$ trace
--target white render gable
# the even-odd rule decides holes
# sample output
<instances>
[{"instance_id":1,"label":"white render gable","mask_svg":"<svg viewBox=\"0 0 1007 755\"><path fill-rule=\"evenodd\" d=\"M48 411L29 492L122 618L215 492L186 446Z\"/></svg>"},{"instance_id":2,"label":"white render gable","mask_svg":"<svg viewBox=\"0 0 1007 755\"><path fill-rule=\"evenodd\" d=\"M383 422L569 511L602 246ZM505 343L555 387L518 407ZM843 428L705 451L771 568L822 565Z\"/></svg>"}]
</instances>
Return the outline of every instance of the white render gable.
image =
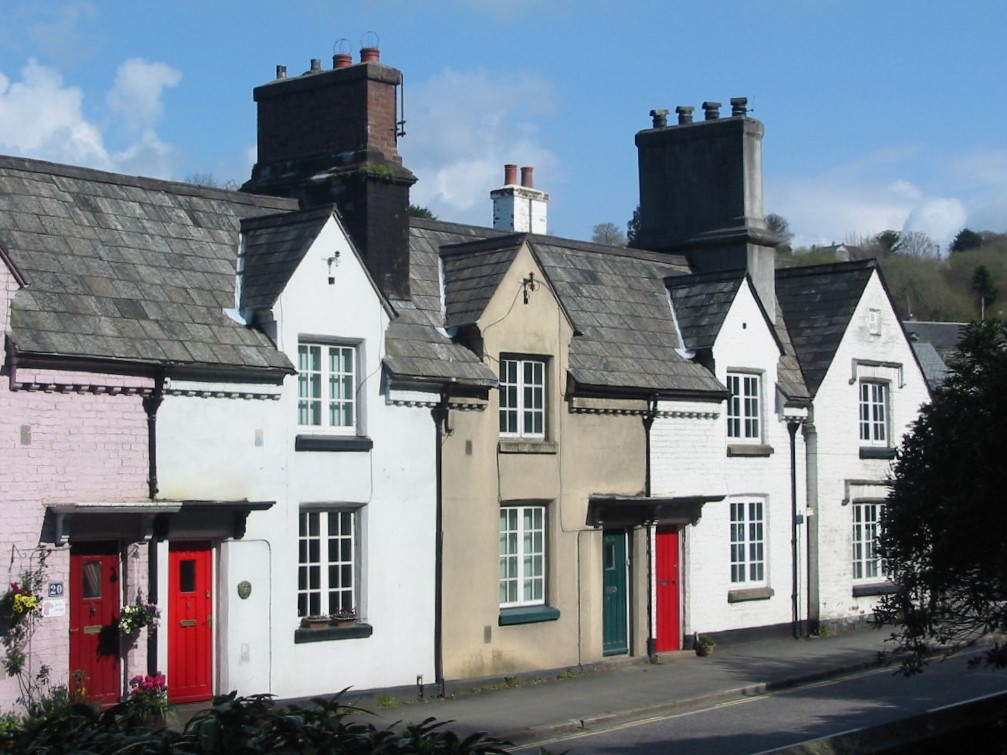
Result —
<instances>
[{"instance_id":1,"label":"white render gable","mask_svg":"<svg viewBox=\"0 0 1007 755\"><path fill-rule=\"evenodd\" d=\"M886 583L882 574L863 569L859 578L854 575L855 555L863 564L868 555L862 542L865 534L860 517L872 517L887 495L887 481L895 449L929 397L926 381L876 270L869 280L832 361L814 397L811 422L807 428L809 445L808 499L815 512L812 528L813 597L821 622L842 622L868 618ZM883 438L861 436L861 425L883 426ZM866 419L861 414L863 391L867 391Z\"/></svg>"}]
</instances>

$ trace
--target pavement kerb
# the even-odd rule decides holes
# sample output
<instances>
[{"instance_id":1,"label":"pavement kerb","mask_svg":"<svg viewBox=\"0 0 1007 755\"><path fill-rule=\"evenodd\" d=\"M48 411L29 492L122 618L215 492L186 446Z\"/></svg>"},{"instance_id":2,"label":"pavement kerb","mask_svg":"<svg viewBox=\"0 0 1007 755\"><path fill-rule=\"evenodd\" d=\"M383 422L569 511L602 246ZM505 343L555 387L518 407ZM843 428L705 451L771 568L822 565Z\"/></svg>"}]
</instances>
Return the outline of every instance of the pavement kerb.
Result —
<instances>
[{"instance_id":1,"label":"pavement kerb","mask_svg":"<svg viewBox=\"0 0 1007 755\"><path fill-rule=\"evenodd\" d=\"M706 693L647 706L642 706L615 712L566 720L552 724L544 724L509 732L494 732L494 735L515 745L527 744L547 737L618 724L641 719L669 714L683 708L720 703L747 697L753 697L775 691L798 687L868 670L885 665L881 657L869 661L846 665L773 681L754 683L740 687Z\"/></svg>"}]
</instances>

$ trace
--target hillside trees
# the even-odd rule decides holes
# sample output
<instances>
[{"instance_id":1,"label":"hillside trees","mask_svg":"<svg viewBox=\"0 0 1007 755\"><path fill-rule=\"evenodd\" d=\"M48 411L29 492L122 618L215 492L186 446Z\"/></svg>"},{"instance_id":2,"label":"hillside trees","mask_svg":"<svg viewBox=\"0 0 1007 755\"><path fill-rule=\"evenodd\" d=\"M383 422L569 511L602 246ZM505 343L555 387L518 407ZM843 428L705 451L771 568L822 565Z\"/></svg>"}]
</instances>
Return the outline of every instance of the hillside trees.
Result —
<instances>
[{"instance_id":1,"label":"hillside trees","mask_svg":"<svg viewBox=\"0 0 1007 755\"><path fill-rule=\"evenodd\" d=\"M948 376L906 436L893 467L892 487L886 503L879 548L896 591L884 597L875 612L875 623L892 629L893 656L901 661L904 672L911 673L921 670L932 651L960 648L985 635L1007 631L1007 550L1003 543L1007 528L1007 508L1001 502L1007 479L1000 442L1007 419L1007 331L1001 321L988 321L969 325ZM999 668L1007 667L1007 645L999 639L983 652L986 661Z\"/></svg>"}]
</instances>

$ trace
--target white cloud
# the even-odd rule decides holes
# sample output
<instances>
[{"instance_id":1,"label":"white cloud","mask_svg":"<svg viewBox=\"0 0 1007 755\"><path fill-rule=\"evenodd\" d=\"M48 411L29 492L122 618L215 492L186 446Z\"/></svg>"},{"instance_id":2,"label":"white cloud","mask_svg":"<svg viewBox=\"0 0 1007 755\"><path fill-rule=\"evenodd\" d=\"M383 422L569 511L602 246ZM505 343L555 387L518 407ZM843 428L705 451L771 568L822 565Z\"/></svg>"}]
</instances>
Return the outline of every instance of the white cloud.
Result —
<instances>
[{"instance_id":1,"label":"white cloud","mask_svg":"<svg viewBox=\"0 0 1007 755\"><path fill-rule=\"evenodd\" d=\"M503 184L503 164L510 163L533 166L540 172L555 174L558 164L555 154L543 147L538 139L536 122L555 113L552 84L537 74L525 73L498 75L484 71L460 72L448 70L407 95L406 136L399 144L405 163L420 179L412 191L412 202L426 207L444 220L489 224L491 216L489 192ZM411 108L409 102L422 104Z\"/></svg>"},{"instance_id":2,"label":"white cloud","mask_svg":"<svg viewBox=\"0 0 1007 755\"><path fill-rule=\"evenodd\" d=\"M112 168L112 163L99 130L84 118L82 110L83 94L79 88L65 86L59 71L40 65L33 58L21 71L22 80L14 83L0 72L0 147L3 151L55 161L89 165L106 169Z\"/></svg>"},{"instance_id":3,"label":"white cloud","mask_svg":"<svg viewBox=\"0 0 1007 755\"><path fill-rule=\"evenodd\" d=\"M938 243L942 251L947 249L957 233L966 225L967 213L964 205L961 200L954 198L937 198L928 200L914 208L907 217L902 227L904 233L921 231Z\"/></svg>"},{"instance_id":4,"label":"white cloud","mask_svg":"<svg viewBox=\"0 0 1007 755\"><path fill-rule=\"evenodd\" d=\"M59 71L31 59L20 72L21 80L13 81L0 71L0 152L101 169L135 174L168 177L174 174L174 152L171 146L161 140L153 128L163 115L162 93L165 87L177 85L182 75L165 64L128 60L119 67L115 84L108 94L107 101L112 114L123 121L128 136L122 144L110 144L108 135L98 124L84 116L84 94L80 88L67 85Z\"/></svg>"},{"instance_id":5,"label":"white cloud","mask_svg":"<svg viewBox=\"0 0 1007 755\"><path fill-rule=\"evenodd\" d=\"M162 99L165 87L176 87L182 79L182 73L164 63L155 62L151 63L139 58L132 58L122 63L117 70L115 83L106 96L106 101L111 112L122 120L130 132L141 132L154 126L160 121L163 115L163 104Z\"/></svg>"}]
</instances>

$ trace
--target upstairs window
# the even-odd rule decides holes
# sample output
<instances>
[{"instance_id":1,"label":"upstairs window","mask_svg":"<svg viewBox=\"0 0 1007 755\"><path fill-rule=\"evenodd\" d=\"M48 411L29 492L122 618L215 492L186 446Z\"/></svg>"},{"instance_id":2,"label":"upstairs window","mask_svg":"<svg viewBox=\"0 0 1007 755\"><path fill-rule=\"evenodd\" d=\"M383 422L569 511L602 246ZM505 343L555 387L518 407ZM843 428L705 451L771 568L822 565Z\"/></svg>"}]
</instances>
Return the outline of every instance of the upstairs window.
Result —
<instances>
[{"instance_id":1,"label":"upstairs window","mask_svg":"<svg viewBox=\"0 0 1007 755\"><path fill-rule=\"evenodd\" d=\"M355 391L357 380L357 355L355 346L309 343L300 343L298 350L298 424L302 426L346 432L354 432L357 422L357 405Z\"/></svg>"},{"instance_id":2,"label":"upstairs window","mask_svg":"<svg viewBox=\"0 0 1007 755\"><path fill-rule=\"evenodd\" d=\"M890 443L890 435L888 423L889 387L887 383L882 382L862 381L860 385L859 416L859 434L861 445L888 447Z\"/></svg>"},{"instance_id":3,"label":"upstairs window","mask_svg":"<svg viewBox=\"0 0 1007 755\"><path fill-rule=\"evenodd\" d=\"M507 358L500 361L500 377L499 382L500 400L499 417L500 433L501 437L545 439L545 428L546 397L545 393L546 365L544 360Z\"/></svg>"},{"instance_id":4,"label":"upstairs window","mask_svg":"<svg viewBox=\"0 0 1007 755\"><path fill-rule=\"evenodd\" d=\"M761 378L759 374L737 373L728 373L727 383L730 394L728 405L728 439L737 442L758 443L761 439Z\"/></svg>"}]
</instances>

